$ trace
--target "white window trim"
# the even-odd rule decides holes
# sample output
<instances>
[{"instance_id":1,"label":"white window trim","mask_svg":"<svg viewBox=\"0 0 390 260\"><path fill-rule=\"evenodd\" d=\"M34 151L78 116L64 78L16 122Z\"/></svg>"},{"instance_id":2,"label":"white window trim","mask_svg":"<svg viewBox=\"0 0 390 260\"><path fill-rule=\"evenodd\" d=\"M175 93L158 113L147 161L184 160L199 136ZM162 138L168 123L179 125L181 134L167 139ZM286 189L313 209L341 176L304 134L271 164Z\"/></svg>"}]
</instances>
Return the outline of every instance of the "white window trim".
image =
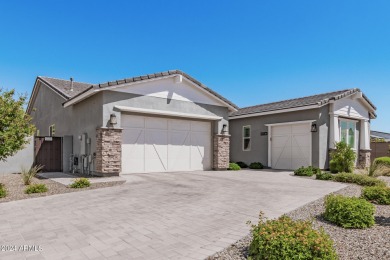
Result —
<instances>
[{"instance_id":1,"label":"white window trim","mask_svg":"<svg viewBox=\"0 0 390 260\"><path fill-rule=\"evenodd\" d=\"M248 152L246 151L251 151L251 135L252 137L251 130L251 125L245 125L244 127L243 125L242 132L242 151ZM247 149L244 148L245 143L244 141L245 139L249 139L249 148ZM244 134L245 136L245 132L244 130L245 128L249 128L249 137L245 137Z\"/></svg>"},{"instance_id":2,"label":"white window trim","mask_svg":"<svg viewBox=\"0 0 390 260\"><path fill-rule=\"evenodd\" d=\"M354 139L354 147L351 147L352 150L356 151L357 149L357 144L358 146L357 139L357 126L358 120L356 120L345 118L339 118L339 130L340 142L342 137L341 128L341 123L342 121L347 122L353 122L355 124ZM348 132L347 134L347 141L348 139ZM348 146L350 145L348 144L347 144Z\"/></svg>"},{"instance_id":3,"label":"white window trim","mask_svg":"<svg viewBox=\"0 0 390 260\"><path fill-rule=\"evenodd\" d=\"M49 136L51 136L51 137L55 136L55 130L56 132L55 128L55 124L53 124L49 126ZM52 130L54 127L54 133L53 135L53 130Z\"/></svg>"}]
</instances>

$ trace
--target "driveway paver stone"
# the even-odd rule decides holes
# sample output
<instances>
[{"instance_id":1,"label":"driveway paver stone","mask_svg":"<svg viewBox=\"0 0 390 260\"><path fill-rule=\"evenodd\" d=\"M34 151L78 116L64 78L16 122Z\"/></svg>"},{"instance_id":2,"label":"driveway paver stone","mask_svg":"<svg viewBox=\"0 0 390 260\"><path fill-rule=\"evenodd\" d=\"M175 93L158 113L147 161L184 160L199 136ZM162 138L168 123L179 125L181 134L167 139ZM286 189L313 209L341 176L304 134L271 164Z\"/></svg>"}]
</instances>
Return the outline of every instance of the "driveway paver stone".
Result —
<instances>
[{"instance_id":1,"label":"driveway paver stone","mask_svg":"<svg viewBox=\"0 0 390 260\"><path fill-rule=\"evenodd\" d=\"M0 259L188 259L203 259L224 248L249 233L248 220L256 223L260 209L269 218L277 217L325 195L346 186L340 183L319 181L291 176L291 172L242 170L235 172L219 172L215 171L175 173L159 173L124 175L127 182L123 185L106 188L10 202L0 204L0 245L39 245L43 250L39 252L0 252Z\"/></svg>"}]
</instances>

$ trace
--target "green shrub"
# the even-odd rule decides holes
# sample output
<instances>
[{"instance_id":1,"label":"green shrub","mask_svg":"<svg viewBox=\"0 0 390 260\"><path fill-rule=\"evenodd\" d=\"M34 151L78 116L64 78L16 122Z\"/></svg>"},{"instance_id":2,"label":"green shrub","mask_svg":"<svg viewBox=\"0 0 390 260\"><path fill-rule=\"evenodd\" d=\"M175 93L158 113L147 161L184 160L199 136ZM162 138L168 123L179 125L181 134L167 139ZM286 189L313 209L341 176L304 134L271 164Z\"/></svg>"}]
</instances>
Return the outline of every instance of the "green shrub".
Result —
<instances>
[{"instance_id":1,"label":"green shrub","mask_svg":"<svg viewBox=\"0 0 390 260\"><path fill-rule=\"evenodd\" d=\"M240 168L248 168L248 165L244 162L240 161L236 163L239 167L240 165Z\"/></svg>"},{"instance_id":2,"label":"green shrub","mask_svg":"<svg viewBox=\"0 0 390 260\"><path fill-rule=\"evenodd\" d=\"M294 171L294 175L301 176L313 176L313 175L321 172L321 170L317 168L312 166L304 167L303 166L298 169Z\"/></svg>"},{"instance_id":3,"label":"green shrub","mask_svg":"<svg viewBox=\"0 0 390 260\"><path fill-rule=\"evenodd\" d=\"M234 163L229 163L229 167L228 170L231 170L236 171L241 169L241 168L238 164Z\"/></svg>"},{"instance_id":4,"label":"green shrub","mask_svg":"<svg viewBox=\"0 0 390 260\"><path fill-rule=\"evenodd\" d=\"M27 194L38 193L43 193L48 191L48 189L45 184L31 184L33 185L29 185L25 190L26 195Z\"/></svg>"},{"instance_id":5,"label":"green shrub","mask_svg":"<svg viewBox=\"0 0 390 260\"><path fill-rule=\"evenodd\" d=\"M371 165L369 171L369 175L372 176L389 176L390 174L390 157L377 157Z\"/></svg>"},{"instance_id":6,"label":"green shrub","mask_svg":"<svg viewBox=\"0 0 390 260\"><path fill-rule=\"evenodd\" d=\"M75 180L70 186L72 188L82 188L89 187L91 185L90 181L86 178L79 178Z\"/></svg>"},{"instance_id":7,"label":"green shrub","mask_svg":"<svg viewBox=\"0 0 390 260\"><path fill-rule=\"evenodd\" d=\"M5 184L0 183L0 198L5 198L7 194L7 191L4 185Z\"/></svg>"},{"instance_id":8,"label":"green shrub","mask_svg":"<svg viewBox=\"0 0 390 260\"><path fill-rule=\"evenodd\" d=\"M338 173L340 174L335 174L332 179L338 182L353 183L363 186L386 186L386 183L383 181L366 175L350 173Z\"/></svg>"},{"instance_id":9,"label":"green shrub","mask_svg":"<svg viewBox=\"0 0 390 260\"><path fill-rule=\"evenodd\" d=\"M332 174L333 173L338 173L337 164L335 161L331 160L330 160L329 164L329 168Z\"/></svg>"},{"instance_id":10,"label":"green shrub","mask_svg":"<svg viewBox=\"0 0 390 260\"><path fill-rule=\"evenodd\" d=\"M23 168L21 170L21 176L24 183L24 185L30 185L32 180L36 175L39 172L45 167L41 165L36 165L27 170Z\"/></svg>"},{"instance_id":11,"label":"green shrub","mask_svg":"<svg viewBox=\"0 0 390 260\"><path fill-rule=\"evenodd\" d=\"M341 195L328 195L325 200L325 209L324 218L329 221L344 228L367 228L372 226L375 224L374 217L375 207L369 202L363 199L355 197L345 197Z\"/></svg>"},{"instance_id":12,"label":"green shrub","mask_svg":"<svg viewBox=\"0 0 390 260\"><path fill-rule=\"evenodd\" d=\"M337 255L333 246L333 242L329 236L321 229L318 231L312 228L312 223L309 221L305 221L301 220L295 221L285 215L273 220L265 220L260 214L260 220L258 225L254 225L251 232L253 237L249 247L249 255L248 259L253 260L268 259L268 260L291 259L337 259Z\"/></svg>"},{"instance_id":13,"label":"green shrub","mask_svg":"<svg viewBox=\"0 0 390 260\"><path fill-rule=\"evenodd\" d=\"M317 172L316 175L316 179L321 180L331 180L333 179L333 175L331 173L321 172Z\"/></svg>"},{"instance_id":14,"label":"green shrub","mask_svg":"<svg viewBox=\"0 0 390 260\"><path fill-rule=\"evenodd\" d=\"M356 157L356 153L344 142L339 142L335 144L336 148L336 149L330 153L332 164L332 170L337 170L337 172L352 172L354 167Z\"/></svg>"},{"instance_id":15,"label":"green shrub","mask_svg":"<svg viewBox=\"0 0 390 260\"><path fill-rule=\"evenodd\" d=\"M363 198L377 204L388 205L390 204L390 188L388 187L381 187L375 186L373 187L365 187L362 192L362 198Z\"/></svg>"},{"instance_id":16,"label":"green shrub","mask_svg":"<svg viewBox=\"0 0 390 260\"><path fill-rule=\"evenodd\" d=\"M249 166L250 169L262 169L265 167L261 164L263 163L257 162L252 162Z\"/></svg>"}]
</instances>

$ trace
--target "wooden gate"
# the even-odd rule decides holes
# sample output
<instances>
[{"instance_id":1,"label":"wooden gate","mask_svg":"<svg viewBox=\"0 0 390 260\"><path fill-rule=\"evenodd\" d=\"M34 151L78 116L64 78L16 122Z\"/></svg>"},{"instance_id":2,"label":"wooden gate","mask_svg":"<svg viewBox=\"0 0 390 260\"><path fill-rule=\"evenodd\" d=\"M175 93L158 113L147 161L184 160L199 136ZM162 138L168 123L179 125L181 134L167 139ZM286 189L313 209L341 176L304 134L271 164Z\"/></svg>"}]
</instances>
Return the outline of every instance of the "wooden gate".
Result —
<instances>
[{"instance_id":1,"label":"wooden gate","mask_svg":"<svg viewBox=\"0 0 390 260\"><path fill-rule=\"evenodd\" d=\"M35 165L44 165L43 172L62 172L62 141L61 137L35 137L34 141L34 145Z\"/></svg>"}]
</instances>

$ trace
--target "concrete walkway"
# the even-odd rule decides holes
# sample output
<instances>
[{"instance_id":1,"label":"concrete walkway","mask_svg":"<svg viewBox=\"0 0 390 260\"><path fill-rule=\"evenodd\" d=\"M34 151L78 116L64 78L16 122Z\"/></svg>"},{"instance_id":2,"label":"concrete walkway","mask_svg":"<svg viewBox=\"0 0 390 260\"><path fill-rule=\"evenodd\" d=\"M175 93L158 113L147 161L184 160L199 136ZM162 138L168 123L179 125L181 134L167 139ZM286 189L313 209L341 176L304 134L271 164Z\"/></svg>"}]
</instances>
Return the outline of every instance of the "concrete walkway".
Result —
<instances>
[{"instance_id":1,"label":"concrete walkway","mask_svg":"<svg viewBox=\"0 0 390 260\"><path fill-rule=\"evenodd\" d=\"M32 245L41 246L41 252L0 252L0 259L183 259L203 259L228 246L247 234L249 229L245 222L249 220L256 222L260 209L271 219L346 186L342 184L295 177L288 172L256 171L240 171L234 172L155 173L151 174L137 174L124 176L127 180L126 184L108 188L65 194L0 204L0 245L7 245Z\"/></svg>"},{"instance_id":2,"label":"concrete walkway","mask_svg":"<svg viewBox=\"0 0 390 260\"><path fill-rule=\"evenodd\" d=\"M73 175L60 172L42 172L44 173L39 173L38 176L41 177L60 183L67 186L74 182L78 177ZM118 176L113 176L115 177L88 177L91 183L112 182L122 181L126 181L126 179L122 177Z\"/></svg>"}]
</instances>

